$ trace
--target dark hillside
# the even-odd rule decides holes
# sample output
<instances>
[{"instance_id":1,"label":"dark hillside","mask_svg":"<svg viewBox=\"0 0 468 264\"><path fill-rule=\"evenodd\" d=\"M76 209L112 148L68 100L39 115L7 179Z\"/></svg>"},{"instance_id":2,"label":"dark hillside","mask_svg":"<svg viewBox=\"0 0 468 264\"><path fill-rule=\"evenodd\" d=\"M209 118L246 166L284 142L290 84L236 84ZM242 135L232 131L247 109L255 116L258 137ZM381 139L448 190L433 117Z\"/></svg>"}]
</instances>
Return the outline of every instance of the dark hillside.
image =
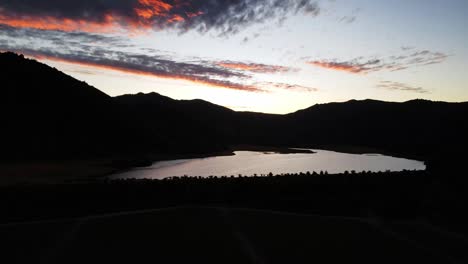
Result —
<instances>
[{"instance_id":1,"label":"dark hillside","mask_svg":"<svg viewBox=\"0 0 468 264\"><path fill-rule=\"evenodd\" d=\"M229 121L236 113L229 109L201 100L175 100L155 93L145 94L140 93L133 95L126 95L115 97L114 100L124 112L125 111L131 121L133 127L137 127L148 134L162 144L151 150L157 153L203 153L224 150L232 137L232 125Z\"/></svg>"},{"instance_id":2,"label":"dark hillside","mask_svg":"<svg viewBox=\"0 0 468 264\"><path fill-rule=\"evenodd\" d=\"M98 90L59 71L46 65L13 53L0 53L0 67L2 74L0 105L2 129L0 139L2 147L1 155L3 159L28 159L61 158L84 156L92 156L115 151L126 126L120 114L120 110L115 107L111 97Z\"/></svg>"},{"instance_id":3,"label":"dark hillside","mask_svg":"<svg viewBox=\"0 0 468 264\"><path fill-rule=\"evenodd\" d=\"M353 100L345 103L334 103L318 105L287 115L287 125L293 132L289 136L288 141L301 145L350 145L375 148L397 153L406 153L424 157L428 157L441 154L439 152L458 151L465 152L463 146L468 146L468 124L467 120L468 114L468 103L455 103L435 102L420 100L415 100L402 103L394 103L370 100L358 101Z\"/></svg>"}]
</instances>

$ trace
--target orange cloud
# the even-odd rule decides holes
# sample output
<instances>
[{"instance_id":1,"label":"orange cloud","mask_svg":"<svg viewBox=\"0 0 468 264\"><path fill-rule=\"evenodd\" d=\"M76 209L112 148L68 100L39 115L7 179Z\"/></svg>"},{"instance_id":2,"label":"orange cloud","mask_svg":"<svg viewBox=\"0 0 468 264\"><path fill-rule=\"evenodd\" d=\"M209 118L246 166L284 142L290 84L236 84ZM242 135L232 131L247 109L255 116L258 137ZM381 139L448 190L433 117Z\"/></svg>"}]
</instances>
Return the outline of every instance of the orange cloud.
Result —
<instances>
[{"instance_id":1,"label":"orange cloud","mask_svg":"<svg viewBox=\"0 0 468 264\"><path fill-rule=\"evenodd\" d=\"M186 20L181 16L179 15L174 15L170 17L167 21L170 23L177 22L182 22Z\"/></svg>"},{"instance_id":2,"label":"orange cloud","mask_svg":"<svg viewBox=\"0 0 468 264\"><path fill-rule=\"evenodd\" d=\"M138 7L134 8L135 13L140 17L144 19L150 19L156 16L167 16L169 11L173 8L173 6L163 1L157 0L138 0L140 7Z\"/></svg>"},{"instance_id":3,"label":"orange cloud","mask_svg":"<svg viewBox=\"0 0 468 264\"><path fill-rule=\"evenodd\" d=\"M359 65L350 63L330 62L312 61L306 63L323 68L334 70L343 71L356 74L359 73L363 73L369 70L361 65Z\"/></svg>"},{"instance_id":4,"label":"orange cloud","mask_svg":"<svg viewBox=\"0 0 468 264\"><path fill-rule=\"evenodd\" d=\"M77 19L49 16L27 15L8 15L0 9L0 24L18 28L29 28L45 30L78 31L86 32L107 33L115 32L120 29L124 29L132 31L141 31L152 27L155 19L159 19L159 23L164 23L171 24L185 21L184 17L178 14L170 14L173 6L161 0L138 0L138 6L133 9L134 15L114 13L108 13L103 15L95 20L89 19ZM203 14L202 11L186 13L187 18L195 17Z\"/></svg>"},{"instance_id":5,"label":"orange cloud","mask_svg":"<svg viewBox=\"0 0 468 264\"><path fill-rule=\"evenodd\" d=\"M8 25L9 26L19 28L29 28L45 30L58 30L70 32L71 31L96 32L103 33L110 32L114 31L115 26L118 24L119 18L114 17L110 14L105 15L103 21L101 22L88 21L81 19L74 20L66 18L57 18L49 16L43 17L30 16L20 17L11 17L0 14L0 24Z\"/></svg>"}]
</instances>

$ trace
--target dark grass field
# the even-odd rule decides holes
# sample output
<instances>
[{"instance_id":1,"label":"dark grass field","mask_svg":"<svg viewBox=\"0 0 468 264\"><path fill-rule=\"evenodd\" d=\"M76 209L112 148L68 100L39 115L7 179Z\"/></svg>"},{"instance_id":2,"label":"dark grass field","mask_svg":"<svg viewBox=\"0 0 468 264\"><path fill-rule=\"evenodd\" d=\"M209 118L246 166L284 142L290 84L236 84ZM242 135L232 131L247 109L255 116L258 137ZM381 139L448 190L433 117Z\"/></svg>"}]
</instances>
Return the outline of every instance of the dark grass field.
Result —
<instances>
[{"instance_id":1,"label":"dark grass field","mask_svg":"<svg viewBox=\"0 0 468 264\"><path fill-rule=\"evenodd\" d=\"M418 224L392 225L368 218L332 217L247 209L233 209L218 207L176 207L171 208L99 215L77 218L6 224L0 225L0 236L4 263L362 263L465 263L463 257L454 253L462 254L464 248L468 248L466 240L455 238L433 231L417 232ZM442 248L438 245L450 243L458 245L458 249Z\"/></svg>"},{"instance_id":2,"label":"dark grass field","mask_svg":"<svg viewBox=\"0 0 468 264\"><path fill-rule=\"evenodd\" d=\"M468 263L468 233L466 229L466 182L462 172L426 171L402 171L404 172L353 173L333 175L319 174L278 175L263 177L235 177L191 178L187 177L159 180L89 181L84 183L19 185L0 188L0 263L360 263Z\"/></svg>"}]
</instances>

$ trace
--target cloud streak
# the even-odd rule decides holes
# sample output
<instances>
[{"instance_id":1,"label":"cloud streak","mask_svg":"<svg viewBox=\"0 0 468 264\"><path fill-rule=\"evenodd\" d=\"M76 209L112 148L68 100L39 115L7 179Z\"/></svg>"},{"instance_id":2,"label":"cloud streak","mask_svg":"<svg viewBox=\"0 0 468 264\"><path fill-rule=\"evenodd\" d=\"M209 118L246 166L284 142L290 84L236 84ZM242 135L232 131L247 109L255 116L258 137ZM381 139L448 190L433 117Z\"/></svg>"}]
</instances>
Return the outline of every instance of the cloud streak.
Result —
<instances>
[{"instance_id":1,"label":"cloud streak","mask_svg":"<svg viewBox=\"0 0 468 264\"><path fill-rule=\"evenodd\" d=\"M378 60L374 60L372 61L363 62L351 61L311 61L307 62L308 64L323 68L332 70L343 71L356 74L369 72L375 65L380 63L380 61Z\"/></svg>"},{"instance_id":2,"label":"cloud streak","mask_svg":"<svg viewBox=\"0 0 468 264\"><path fill-rule=\"evenodd\" d=\"M377 86L377 88L386 89L386 90L395 91L401 91L417 93L422 94L426 94L430 93L430 91L421 87L415 87L405 84L399 82L387 81L381 81Z\"/></svg>"},{"instance_id":3,"label":"cloud streak","mask_svg":"<svg viewBox=\"0 0 468 264\"><path fill-rule=\"evenodd\" d=\"M301 92L315 92L319 91L319 89L311 87L309 87L301 85L284 83L268 82L263 82L256 85L267 88L271 88L272 87L277 89L294 91Z\"/></svg>"},{"instance_id":4,"label":"cloud streak","mask_svg":"<svg viewBox=\"0 0 468 264\"><path fill-rule=\"evenodd\" d=\"M257 73L269 74L276 73L283 73L292 71L295 70L289 67L288 67L276 65L270 65L254 63L235 62L231 61L222 61L215 64L221 67L234 70L247 71Z\"/></svg>"},{"instance_id":5,"label":"cloud streak","mask_svg":"<svg viewBox=\"0 0 468 264\"><path fill-rule=\"evenodd\" d=\"M112 32L122 29L132 31L174 29L183 32L194 30L203 33L213 30L217 31L221 35L233 34L251 25L273 20L281 22L291 15L301 14L318 15L320 11L318 4L312 0L177 0L105 0L101 1L91 0L69 1L43 0L0 0L0 24L21 28L31 28L47 30L77 31L88 32Z\"/></svg>"},{"instance_id":6,"label":"cloud streak","mask_svg":"<svg viewBox=\"0 0 468 264\"><path fill-rule=\"evenodd\" d=\"M197 84L214 87L232 89L251 92L263 92L263 90L252 85L226 80L229 78L249 78L242 74L229 71L224 71L218 68L190 63L180 62L163 59L151 56L136 54L129 54L121 52L107 52L103 58L102 53L97 56L82 53L70 54L59 53L48 50L31 50L27 51L23 50L26 55L34 57L38 59L45 59L76 64L79 65L109 70L118 71L131 74L151 76L168 79L188 81Z\"/></svg>"},{"instance_id":7,"label":"cloud streak","mask_svg":"<svg viewBox=\"0 0 468 264\"><path fill-rule=\"evenodd\" d=\"M125 43L125 40L120 37L92 33L78 32L69 32L50 30L44 30L24 28L17 28L5 25L0 25L0 39L8 38L12 40L25 40L32 43L35 41L39 41L42 43L48 42L54 44L63 48L67 48L71 46L85 46L85 43L92 43L96 45L109 45L113 47L117 47L122 48L131 46Z\"/></svg>"},{"instance_id":8,"label":"cloud streak","mask_svg":"<svg viewBox=\"0 0 468 264\"><path fill-rule=\"evenodd\" d=\"M346 61L336 60L307 60L306 63L315 66L331 70L343 71L354 74L366 74L381 71L398 71L410 68L442 63L448 58L447 54L439 52L435 52L427 50L417 51L412 51L412 49L404 48L406 49L402 49L405 53L403 54L384 57L365 58L361 57Z\"/></svg>"}]
</instances>

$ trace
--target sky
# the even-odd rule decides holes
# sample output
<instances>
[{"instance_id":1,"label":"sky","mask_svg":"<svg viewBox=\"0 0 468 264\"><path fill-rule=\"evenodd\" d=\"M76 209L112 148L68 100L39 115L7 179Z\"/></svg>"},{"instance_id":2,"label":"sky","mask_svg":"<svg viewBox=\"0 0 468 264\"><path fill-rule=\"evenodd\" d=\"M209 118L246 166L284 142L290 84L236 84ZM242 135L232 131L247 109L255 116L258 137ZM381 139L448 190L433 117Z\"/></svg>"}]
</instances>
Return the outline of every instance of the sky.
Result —
<instances>
[{"instance_id":1,"label":"sky","mask_svg":"<svg viewBox=\"0 0 468 264\"><path fill-rule=\"evenodd\" d=\"M290 113L318 103L339 102L355 99L371 99L400 102L415 99L458 102L468 100L468 27L468 0L395 0L391 1L361 0L101 0L60 1L52 0L0 0L0 51L13 51L41 61L93 86L112 96L127 94L156 92L176 99L202 99L240 111L251 111L273 113Z\"/></svg>"}]
</instances>

